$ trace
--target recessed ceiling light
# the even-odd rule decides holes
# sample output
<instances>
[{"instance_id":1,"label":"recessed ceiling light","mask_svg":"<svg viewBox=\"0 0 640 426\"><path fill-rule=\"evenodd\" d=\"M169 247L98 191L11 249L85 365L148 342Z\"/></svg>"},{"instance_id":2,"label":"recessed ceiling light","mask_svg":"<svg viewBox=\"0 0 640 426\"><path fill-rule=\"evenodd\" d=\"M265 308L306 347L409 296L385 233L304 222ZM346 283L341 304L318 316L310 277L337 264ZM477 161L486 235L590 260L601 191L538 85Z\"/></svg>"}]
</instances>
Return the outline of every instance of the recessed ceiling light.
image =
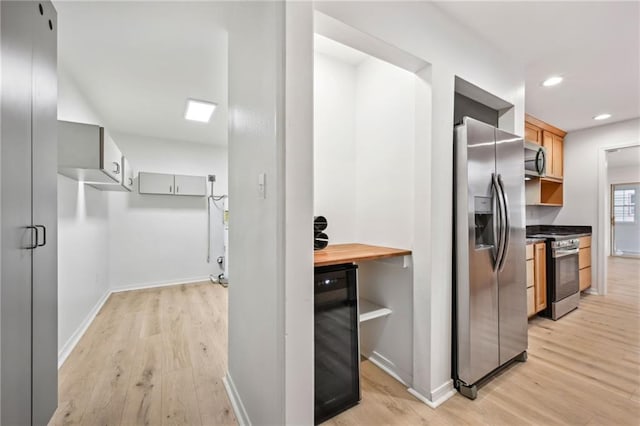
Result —
<instances>
[{"instance_id":1,"label":"recessed ceiling light","mask_svg":"<svg viewBox=\"0 0 640 426\"><path fill-rule=\"evenodd\" d=\"M611 114L605 113L604 114L600 114L593 117L594 120L605 120L611 117Z\"/></svg>"},{"instance_id":2,"label":"recessed ceiling light","mask_svg":"<svg viewBox=\"0 0 640 426\"><path fill-rule=\"evenodd\" d=\"M209 122L214 111L216 107L216 104L209 102L196 100L192 99L188 99L185 114L185 119L194 121L203 122Z\"/></svg>"},{"instance_id":3,"label":"recessed ceiling light","mask_svg":"<svg viewBox=\"0 0 640 426\"><path fill-rule=\"evenodd\" d=\"M559 76L553 76L548 78L541 84L546 87L554 86L561 83L563 80L563 78Z\"/></svg>"}]
</instances>

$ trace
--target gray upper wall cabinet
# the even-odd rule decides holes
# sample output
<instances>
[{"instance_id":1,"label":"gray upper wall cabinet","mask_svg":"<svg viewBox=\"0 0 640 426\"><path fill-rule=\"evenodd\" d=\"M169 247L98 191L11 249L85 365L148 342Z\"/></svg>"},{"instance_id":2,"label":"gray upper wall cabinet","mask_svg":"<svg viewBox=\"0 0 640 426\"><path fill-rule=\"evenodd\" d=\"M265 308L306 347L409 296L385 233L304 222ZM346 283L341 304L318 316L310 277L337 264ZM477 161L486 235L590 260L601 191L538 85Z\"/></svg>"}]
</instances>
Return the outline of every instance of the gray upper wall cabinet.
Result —
<instances>
[{"instance_id":1,"label":"gray upper wall cabinet","mask_svg":"<svg viewBox=\"0 0 640 426\"><path fill-rule=\"evenodd\" d=\"M33 2L1 1L0 6L1 77L0 110L2 125L0 136L1 205L0 326L0 383L1 425L47 425L57 406L57 351L57 187L55 158L57 147L57 14L50 1Z\"/></svg>"},{"instance_id":2,"label":"gray upper wall cabinet","mask_svg":"<svg viewBox=\"0 0 640 426\"><path fill-rule=\"evenodd\" d=\"M79 181L91 184L122 184L123 175L122 153L108 133L102 126L64 121L58 121L58 138L59 142L58 153L58 173Z\"/></svg>"},{"instance_id":3,"label":"gray upper wall cabinet","mask_svg":"<svg viewBox=\"0 0 640 426\"><path fill-rule=\"evenodd\" d=\"M177 175L157 173L140 172L138 177L139 191L140 194L171 195L196 196L206 196L206 176L200 176Z\"/></svg>"},{"instance_id":4,"label":"gray upper wall cabinet","mask_svg":"<svg viewBox=\"0 0 640 426\"><path fill-rule=\"evenodd\" d=\"M105 191L133 192L134 182L134 178L135 176L130 163L126 157L122 156L121 160L122 172L121 170L122 179L122 183L111 183L89 184L91 186L97 189Z\"/></svg>"}]
</instances>

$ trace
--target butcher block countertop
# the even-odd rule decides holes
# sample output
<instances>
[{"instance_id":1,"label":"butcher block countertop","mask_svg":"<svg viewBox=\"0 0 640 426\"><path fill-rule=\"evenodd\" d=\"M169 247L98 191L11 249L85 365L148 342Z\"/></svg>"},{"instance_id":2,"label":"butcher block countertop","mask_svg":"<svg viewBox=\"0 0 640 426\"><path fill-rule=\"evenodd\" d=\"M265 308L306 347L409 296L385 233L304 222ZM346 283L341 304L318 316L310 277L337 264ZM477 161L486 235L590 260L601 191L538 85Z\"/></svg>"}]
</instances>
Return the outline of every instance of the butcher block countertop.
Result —
<instances>
[{"instance_id":1,"label":"butcher block countertop","mask_svg":"<svg viewBox=\"0 0 640 426\"><path fill-rule=\"evenodd\" d=\"M379 259L411 255L411 250L391 248L385 247L354 243L342 244L329 245L323 250L314 251L314 266L324 266L351 263L356 263L360 261L374 260Z\"/></svg>"}]
</instances>

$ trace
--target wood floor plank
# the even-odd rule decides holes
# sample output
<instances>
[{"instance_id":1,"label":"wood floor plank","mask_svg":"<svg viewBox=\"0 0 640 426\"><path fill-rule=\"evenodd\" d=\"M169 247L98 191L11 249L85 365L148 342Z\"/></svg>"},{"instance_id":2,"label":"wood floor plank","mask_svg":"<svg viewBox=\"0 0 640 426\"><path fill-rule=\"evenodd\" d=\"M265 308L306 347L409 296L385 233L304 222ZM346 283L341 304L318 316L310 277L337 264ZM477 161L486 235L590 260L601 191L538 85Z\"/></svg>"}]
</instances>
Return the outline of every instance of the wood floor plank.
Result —
<instances>
[{"instance_id":1,"label":"wood floor plank","mask_svg":"<svg viewBox=\"0 0 640 426\"><path fill-rule=\"evenodd\" d=\"M162 425L179 426L190 425L195 426L202 425L198 402L193 376L193 372L191 368L187 368L180 370L175 370L168 372L163 375L162 386Z\"/></svg>"},{"instance_id":2,"label":"wood floor plank","mask_svg":"<svg viewBox=\"0 0 640 426\"><path fill-rule=\"evenodd\" d=\"M158 425L162 423L162 338L157 334L140 340L135 355L134 365L129 382L121 425L126 426L131 424L142 425Z\"/></svg>"}]
</instances>

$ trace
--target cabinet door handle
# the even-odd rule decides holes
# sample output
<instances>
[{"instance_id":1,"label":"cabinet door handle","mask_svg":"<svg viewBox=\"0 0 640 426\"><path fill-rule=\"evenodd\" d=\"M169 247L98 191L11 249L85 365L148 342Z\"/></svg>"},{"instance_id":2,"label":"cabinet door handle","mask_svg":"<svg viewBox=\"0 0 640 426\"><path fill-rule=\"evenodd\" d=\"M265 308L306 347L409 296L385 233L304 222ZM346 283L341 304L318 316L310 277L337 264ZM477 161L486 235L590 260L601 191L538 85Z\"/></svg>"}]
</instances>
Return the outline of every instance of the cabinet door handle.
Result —
<instances>
[{"instance_id":1,"label":"cabinet door handle","mask_svg":"<svg viewBox=\"0 0 640 426\"><path fill-rule=\"evenodd\" d=\"M176 193L179 193L179 186L176 186Z\"/></svg>"},{"instance_id":2,"label":"cabinet door handle","mask_svg":"<svg viewBox=\"0 0 640 426\"><path fill-rule=\"evenodd\" d=\"M38 247L42 247L46 245L47 241L46 235L47 235L46 231L46 227L43 225L35 225L36 231L38 228L42 228L43 232L43 241L41 245L39 242L37 231L36 233L36 239L37 237L36 246Z\"/></svg>"},{"instance_id":3,"label":"cabinet door handle","mask_svg":"<svg viewBox=\"0 0 640 426\"><path fill-rule=\"evenodd\" d=\"M113 162L114 166L115 164L115 168L114 172L115 174L119 174L120 172L120 164L117 162Z\"/></svg>"},{"instance_id":4,"label":"cabinet door handle","mask_svg":"<svg viewBox=\"0 0 640 426\"><path fill-rule=\"evenodd\" d=\"M133 184L133 178L128 178L129 184L129 186L132 186Z\"/></svg>"},{"instance_id":5,"label":"cabinet door handle","mask_svg":"<svg viewBox=\"0 0 640 426\"><path fill-rule=\"evenodd\" d=\"M31 246L25 247L25 249L32 250L37 248L38 246L39 236L38 227L34 226L27 226L24 228L28 229L35 230L35 242L34 244L33 232L31 235Z\"/></svg>"},{"instance_id":6,"label":"cabinet door handle","mask_svg":"<svg viewBox=\"0 0 640 426\"><path fill-rule=\"evenodd\" d=\"M170 184L169 189L169 193L172 193L172 187Z\"/></svg>"}]
</instances>

